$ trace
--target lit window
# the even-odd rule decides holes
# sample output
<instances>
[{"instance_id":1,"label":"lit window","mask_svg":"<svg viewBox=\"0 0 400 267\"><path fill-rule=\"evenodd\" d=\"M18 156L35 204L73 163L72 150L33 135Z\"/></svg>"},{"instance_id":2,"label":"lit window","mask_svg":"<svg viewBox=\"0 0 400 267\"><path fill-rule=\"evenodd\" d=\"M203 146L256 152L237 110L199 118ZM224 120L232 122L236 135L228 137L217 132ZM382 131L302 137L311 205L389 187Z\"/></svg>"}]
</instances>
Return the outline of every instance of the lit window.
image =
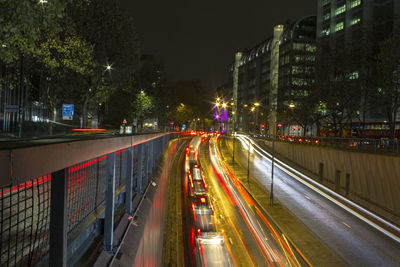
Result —
<instances>
[{"instance_id":1,"label":"lit window","mask_svg":"<svg viewBox=\"0 0 400 267\"><path fill-rule=\"evenodd\" d=\"M305 47L306 47L306 51L311 52L315 52L316 50L316 46L311 44L306 44Z\"/></svg>"},{"instance_id":2,"label":"lit window","mask_svg":"<svg viewBox=\"0 0 400 267\"><path fill-rule=\"evenodd\" d=\"M324 15L323 18L324 21L327 20L331 19L330 18L330 13L328 13Z\"/></svg>"},{"instance_id":3,"label":"lit window","mask_svg":"<svg viewBox=\"0 0 400 267\"><path fill-rule=\"evenodd\" d=\"M340 31L344 29L344 22L340 22L336 24L335 28L335 32L336 32Z\"/></svg>"},{"instance_id":4,"label":"lit window","mask_svg":"<svg viewBox=\"0 0 400 267\"><path fill-rule=\"evenodd\" d=\"M328 27L327 29L323 29L321 32L321 36L328 36L330 34L330 30Z\"/></svg>"},{"instance_id":5,"label":"lit window","mask_svg":"<svg viewBox=\"0 0 400 267\"><path fill-rule=\"evenodd\" d=\"M323 7L325 5L330 4L330 0L323 0L322 3Z\"/></svg>"},{"instance_id":6,"label":"lit window","mask_svg":"<svg viewBox=\"0 0 400 267\"><path fill-rule=\"evenodd\" d=\"M303 69L298 66L292 66L292 74L299 74L303 73Z\"/></svg>"},{"instance_id":7,"label":"lit window","mask_svg":"<svg viewBox=\"0 0 400 267\"><path fill-rule=\"evenodd\" d=\"M300 78L293 78L292 81L292 85L299 86L303 86L304 84L304 80Z\"/></svg>"},{"instance_id":8,"label":"lit window","mask_svg":"<svg viewBox=\"0 0 400 267\"><path fill-rule=\"evenodd\" d=\"M345 4L341 6L336 9L335 14L336 15L342 14L342 13L346 11L346 5Z\"/></svg>"},{"instance_id":9,"label":"lit window","mask_svg":"<svg viewBox=\"0 0 400 267\"><path fill-rule=\"evenodd\" d=\"M359 6L361 4L361 0L353 0L351 3L351 8L353 8Z\"/></svg>"},{"instance_id":10,"label":"lit window","mask_svg":"<svg viewBox=\"0 0 400 267\"><path fill-rule=\"evenodd\" d=\"M293 49L296 50L304 50L304 44L302 43L294 43L293 45Z\"/></svg>"},{"instance_id":11,"label":"lit window","mask_svg":"<svg viewBox=\"0 0 400 267\"><path fill-rule=\"evenodd\" d=\"M352 18L351 25L354 25L360 23L361 19L359 18L354 18L353 20Z\"/></svg>"},{"instance_id":12,"label":"lit window","mask_svg":"<svg viewBox=\"0 0 400 267\"><path fill-rule=\"evenodd\" d=\"M349 75L349 79L352 80L358 79L359 77L359 72L357 71L355 72L354 72Z\"/></svg>"}]
</instances>

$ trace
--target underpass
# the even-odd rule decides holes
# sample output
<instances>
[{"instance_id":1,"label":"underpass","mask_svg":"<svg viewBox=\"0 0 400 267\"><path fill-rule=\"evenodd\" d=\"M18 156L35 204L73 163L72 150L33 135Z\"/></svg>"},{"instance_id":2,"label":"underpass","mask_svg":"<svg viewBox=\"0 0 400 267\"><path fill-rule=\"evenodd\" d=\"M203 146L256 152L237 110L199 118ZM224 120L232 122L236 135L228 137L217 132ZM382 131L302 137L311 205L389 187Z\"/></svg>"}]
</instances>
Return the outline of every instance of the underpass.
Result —
<instances>
[{"instance_id":1,"label":"underpass","mask_svg":"<svg viewBox=\"0 0 400 267\"><path fill-rule=\"evenodd\" d=\"M193 138L189 136L180 137L174 133L119 137L94 140L85 140L3 151L0 158L9 159L0 163L10 171L1 173L2 184L9 183L1 188L1 265L16 266L144 266L192 266L200 263L192 255L194 248L190 246L193 225L192 200L185 191L189 181L186 166L185 149ZM269 196L271 165L267 151L253 143L248 151L248 139L236 140L235 164L232 164L232 144L230 139L222 136L218 142L215 136L207 139L203 137L197 155L207 183L206 193L214 208L213 219L215 229L226 248L232 261L225 261L224 266L312 266L374 265L395 266L399 259L399 245L396 240L385 235L338 205L293 177L291 172L282 169L282 164L275 166L274 193L274 207L269 206ZM25 169L16 168L17 164L31 158ZM204 259L215 257L216 253L212 253ZM44 175L36 176L40 170ZM247 180L247 166L250 174Z\"/></svg>"}]
</instances>

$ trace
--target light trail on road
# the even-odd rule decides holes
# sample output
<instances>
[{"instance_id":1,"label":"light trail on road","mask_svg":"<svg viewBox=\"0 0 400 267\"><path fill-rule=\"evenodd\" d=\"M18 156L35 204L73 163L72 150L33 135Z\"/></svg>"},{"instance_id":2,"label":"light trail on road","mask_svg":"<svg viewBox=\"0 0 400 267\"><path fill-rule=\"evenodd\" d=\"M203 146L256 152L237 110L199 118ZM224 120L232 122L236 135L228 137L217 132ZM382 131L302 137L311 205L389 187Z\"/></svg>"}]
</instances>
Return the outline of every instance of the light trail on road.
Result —
<instances>
[{"instance_id":1,"label":"light trail on road","mask_svg":"<svg viewBox=\"0 0 400 267\"><path fill-rule=\"evenodd\" d=\"M276 163L277 167L306 186L332 202L350 213L371 226L382 233L399 243L400 243L400 237L395 235L367 218L360 213L355 210L356 209L361 211L366 214L367 214L395 231L400 232L399 228L387 221L379 217L365 209L353 202L343 197L335 192L324 186L316 182L309 177L293 168L276 158L274 160ZM248 137L244 135L239 134L237 138L241 141L243 146L248 150L248 140L250 139L251 145L257 148L253 150L264 159L271 162L271 154L264 150L256 143ZM352 206L353 208L347 206L340 202L341 201L344 202L348 205ZM341 199L339 201L336 199Z\"/></svg>"},{"instance_id":2,"label":"light trail on road","mask_svg":"<svg viewBox=\"0 0 400 267\"><path fill-rule=\"evenodd\" d=\"M343 260L349 265L366 266L397 266L400 261L400 248L399 237L396 233L397 227L389 223L387 227L382 224L386 221L311 179L275 157L276 171L274 175L274 195L281 205L291 212L296 220L300 221L316 236ZM267 191L271 184L270 170L271 166L271 155L261 147L261 144L251 140L250 169L253 178L257 180ZM247 167L247 152L249 148L249 138L244 135L237 135L237 144L242 147L241 153L237 154L239 163ZM309 255L314 253L311 249L306 249ZM316 254L314 260L319 259Z\"/></svg>"},{"instance_id":3,"label":"light trail on road","mask_svg":"<svg viewBox=\"0 0 400 267\"><path fill-rule=\"evenodd\" d=\"M233 203L238 207L240 214L262 253L266 263L272 266L301 266L297 257L291 248L291 244L277 232L254 203L252 199L248 194L234 174L222 159L217 147L217 138L213 137L210 141L210 158L213 168L221 183L224 183L223 187ZM303 266L307 264L307 260L301 259Z\"/></svg>"}]
</instances>

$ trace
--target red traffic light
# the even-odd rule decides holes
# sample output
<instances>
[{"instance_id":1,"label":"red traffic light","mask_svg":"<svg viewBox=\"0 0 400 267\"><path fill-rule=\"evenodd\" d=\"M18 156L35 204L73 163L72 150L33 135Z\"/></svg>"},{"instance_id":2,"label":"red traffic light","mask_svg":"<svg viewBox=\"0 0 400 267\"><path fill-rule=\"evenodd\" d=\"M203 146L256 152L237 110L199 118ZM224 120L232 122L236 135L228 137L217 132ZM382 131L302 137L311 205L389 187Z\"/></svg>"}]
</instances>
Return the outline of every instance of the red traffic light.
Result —
<instances>
[{"instance_id":1,"label":"red traffic light","mask_svg":"<svg viewBox=\"0 0 400 267\"><path fill-rule=\"evenodd\" d=\"M277 124L278 127L282 127L282 124L280 123Z\"/></svg>"}]
</instances>

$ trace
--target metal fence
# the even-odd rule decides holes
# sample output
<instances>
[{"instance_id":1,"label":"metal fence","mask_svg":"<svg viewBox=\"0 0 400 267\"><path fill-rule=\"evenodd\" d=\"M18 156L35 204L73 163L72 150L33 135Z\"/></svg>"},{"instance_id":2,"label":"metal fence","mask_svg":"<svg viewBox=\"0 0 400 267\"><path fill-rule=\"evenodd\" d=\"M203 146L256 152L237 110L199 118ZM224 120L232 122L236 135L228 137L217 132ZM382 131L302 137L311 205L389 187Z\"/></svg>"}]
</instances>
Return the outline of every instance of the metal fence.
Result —
<instances>
[{"instance_id":1,"label":"metal fence","mask_svg":"<svg viewBox=\"0 0 400 267\"><path fill-rule=\"evenodd\" d=\"M36 178L18 185L4 187L0 189L0 220L1 224L0 231L0 266L30 266L35 264L49 249L49 240L48 236L49 232L50 210L50 187L51 175L50 174Z\"/></svg>"},{"instance_id":2,"label":"metal fence","mask_svg":"<svg viewBox=\"0 0 400 267\"><path fill-rule=\"evenodd\" d=\"M370 152L376 152L387 153L400 154L400 140L394 140L384 138L380 139L353 138L346 138L324 137L315 137L293 136L277 136L275 140L282 142L302 144L311 145L326 146L357 151ZM273 139L260 135L252 135L252 137L260 139L271 140Z\"/></svg>"},{"instance_id":3,"label":"metal fence","mask_svg":"<svg viewBox=\"0 0 400 267\"><path fill-rule=\"evenodd\" d=\"M65 176L67 188L65 190L66 198L65 235L71 237L74 232L81 230L89 215L98 214L99 207L108 205L106 200L107 190L108 167L110 163L107 159L112 153L115 158L114 173L113 177L115 185L112 195L116 198L123 192L127 193L126 184L128 172L128 168L131 168L131 174L132 186L130 190L131 201L133 196L132 191L139 194L149 180L148 176L155 162L161 155L172 135L165 135L156 139L137 145L94 158L69 167L65 169ZM20 184L0 187L0 266L32 266L43 260L50 251L57 248L50 248L51 224L58 224L57 220L63 221L63 218L51 218L51 210L53 201L57 206L62 199L56 199L52 201L51 188L53 183L51 179L57 176L50 174L32 179Z\"/></svg>"}]
</instances>

